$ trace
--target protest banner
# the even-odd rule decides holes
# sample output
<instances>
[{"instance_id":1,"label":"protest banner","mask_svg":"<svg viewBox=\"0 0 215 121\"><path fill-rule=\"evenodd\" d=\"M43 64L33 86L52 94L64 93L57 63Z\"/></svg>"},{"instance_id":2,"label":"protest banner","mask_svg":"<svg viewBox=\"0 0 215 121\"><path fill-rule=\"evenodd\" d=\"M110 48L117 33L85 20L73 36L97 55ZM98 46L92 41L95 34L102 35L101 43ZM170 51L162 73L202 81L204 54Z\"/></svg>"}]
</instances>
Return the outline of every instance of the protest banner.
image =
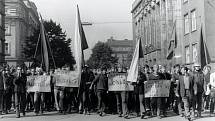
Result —
<instances>
[{"instance_id":1,"label":"protest banner","mask_svg":"<svg viewBox=\"0 0 215 121\"><path fill-rule=\"evenodd\" d=\"M54 77L56 82L56 86L65 87L79 87L79 85L78 74L74 71L73 71L69 73L64 73L56 74Z\"/></svg>"},{"instance_id":2,"label":"protest banner","mask_svg":"<svg viewBox=\"0 0 215 121\"><path fill-rule=\"evenodd\" d=\"M133 91L134 89L133 85L130 84L132 83L127 82L127 73L112 73L114 74L110 74L108 78L108 83L109 91Z\"/></svg>"},{"instance_id":3,"label":"protest banner","mask_svg":"<svg viewBox=\"0 0 215 121\"><path fill-rule=\"evenodd\" d=\"M51 80L50 76L42 75L40 76L28 76L27 79L27 86L26 84L27 88L27 92L51 92L50 82Z\"/></svg>"},{"instance_id":4,"label":"protest banner","mask_svg":"<svg viewBox=\"0 0 215 121\"><path fill-rule=\"evenodd\" d=\"M170 84L170 80L150 80L146 82L144 86L145 97L169 97Z\"/></svg>"}]
</instances>

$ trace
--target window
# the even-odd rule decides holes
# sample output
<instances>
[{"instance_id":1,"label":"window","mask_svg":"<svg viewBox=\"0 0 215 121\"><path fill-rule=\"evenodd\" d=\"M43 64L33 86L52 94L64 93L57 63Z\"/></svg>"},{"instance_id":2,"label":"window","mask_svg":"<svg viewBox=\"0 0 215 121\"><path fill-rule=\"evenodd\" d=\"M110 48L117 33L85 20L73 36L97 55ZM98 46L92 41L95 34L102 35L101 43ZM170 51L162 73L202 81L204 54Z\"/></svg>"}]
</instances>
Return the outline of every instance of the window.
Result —
<instances>
[{"instance_id":1,"label":"window","mask_svg":"<svg viewBox=\"0 0 215 121\"><path fill-rule=\"evenodd\" d=\"M9 43L5 43L5 54L7 55L11 54L10 53Z\"/></svg>"},{"instance_id":2,"label":"window","mask_svg":"<svg viewBox=\"0 0 215 121\"><path fill-rule=\"evenodd\" d=\"M185 16L184 14L184 30L185 34L188 34L189 32L189 18L187 13Z\"/></svg>"},{"instance_id":3,"label":"window","mask_svg":"<svg viewBox=\"0 0 215 121\"><path fill-rule=\"evenodd\" d=\"M196 21L197 23L196 18L196 10L192 10L194 11L191 11L191 30L194 31L196 30L196 23L197 25Z\"/></svg>"},{"instance_id":4,"label":"window","mask_svg":"<svg viewBox=\"0 0 215 121\"><path fill-rule=\"evenodd\" d=\"M3 16L4 15L0 14L0 28L2 26L3 20Z\"/></svg>"},{"instance_id":5,"label":"window","mask_svg":"<svg viewBox=\"0 0 215 121\"><path fill-rule=\"evenodd\" d=\"M10 8L10 9L6 7L5 10L6 15L15 16L17 13L17 9L15 8Z\"/></svg>"},{"instance_id":6,"label":"window","mask_svg":"<svg viewBox=\"0 0 215 121\"><path fill-rule=\"evenodd\" d=\"M11 33L11 29L9 24L5 24L5 31L6 29L5 33L6 35L10 35Z\"/></svg>"},{"instance_id":7,"label":"window","mask_svg":"<svg viewBox=\"0 0 215 121\"><path fill-rule=\"evenodd\" d=\"M192 53L193 59L193 63L197 62L198 61L198 57L197 44L193 44L192 47L193 52Z\"/></svg>"},{"instance_id":8,"label":"window","mask_svg":"<svg viewBox=\"0 0 215 121\"><path fill-rule=\"evenodd\" d=\"M190 63L190 50L189 46L186 46L185 49L185 61L187 64Z\"/></svg>"}]
</instances>

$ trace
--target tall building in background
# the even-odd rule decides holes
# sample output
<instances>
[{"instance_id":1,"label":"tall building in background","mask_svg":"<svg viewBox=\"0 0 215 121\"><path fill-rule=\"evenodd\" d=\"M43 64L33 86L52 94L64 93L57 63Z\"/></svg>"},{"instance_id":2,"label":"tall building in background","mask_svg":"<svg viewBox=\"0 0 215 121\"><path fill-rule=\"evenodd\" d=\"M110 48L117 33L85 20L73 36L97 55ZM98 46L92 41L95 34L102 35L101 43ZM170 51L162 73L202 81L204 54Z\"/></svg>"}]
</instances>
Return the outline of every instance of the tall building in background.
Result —
<instances>
[{"instance_id":1,"label":"tall building in background","mask_svg":"<svg viewBox=\"0 0 215 121\"><path fill-rule=\"evenodd\" d=\"M133 51L134 43L136 43L132 40L126 40L128 39L122 40L117 40L112 37L109 39L108 39L107 43L111 48L113 52L113 55L111 56L114 56L118 58L118 65L115 66L120 67L126 68L129 67L132 60Z\"/></svg>"},{"instance_id":2,"label":"tall building in background","mask_svg":"<svg viewBox=\"0 0 215 121\"><path fill-rule=\"evenodd\" d=\"M5 28L4 24L5 20L4 21L5 17L5 6L4 8L5 4L5 1L4 0L0 0L0 65L2 65L3 64L5 60L4 59L5 55L4 54L4 48L5 34Z\"/></svg>"},{"instance_id":3,"label":"tall building in background","mask_svg":"<svg viewBox=\"0 0 215 121\"><path fill-rule=\"evenodd\" d=\"M155 64L161 64L165 66L170 67L174 64L178 63L182 63L181 54L181 48L182 42L181 40L182 28L181 9L181 0L137 0L133 3L132 7L133 33L134 40L141 39L144 52L144 59L140 61L143 64L147 64L151 66ZM174 54L173 58L171 60L167 60L168 51L169 51L170 42L174 39L176 39L172 36L177 37L177 47L175 47Z\"/></svg>"},{"instance_id":4,"label":"tall building in background","mask_svg":"<svg viewBox=\"0 0 215 121\"><path fill-rule=\"evenodd\" d=\"M15 66L26 61L23 55L23 48L25 45L26 38L31 35L32 35L35 30L38 29L39 25L39 18L36 5L32 2L28 0L5 0L5 11L6 15L5 20L5 29L6 29L5 33L6 35L5 40L6 38L5 44L5 48L6 60L9 65L13 65Z\"/></svg>"},{"instance_id":5,"label":"tall building in background","mask_svg":"<svg viewBox=\"0 0 215 121\"><path fill-rule=\"evenodd\" d=\"M202 33L203 39L205 43L205 47L208 51L209 56L212 64L214 64L215 62L215 34L215 1L213 0L183 0L182 5L183 26L183 47L182 52L183 50L183 63L190 66L190 67L195 63L200 63L201 59L201 55L200 53L204 50L200 50L201 37L201 31L202 29Z\"/></svg>"}]
</instances>

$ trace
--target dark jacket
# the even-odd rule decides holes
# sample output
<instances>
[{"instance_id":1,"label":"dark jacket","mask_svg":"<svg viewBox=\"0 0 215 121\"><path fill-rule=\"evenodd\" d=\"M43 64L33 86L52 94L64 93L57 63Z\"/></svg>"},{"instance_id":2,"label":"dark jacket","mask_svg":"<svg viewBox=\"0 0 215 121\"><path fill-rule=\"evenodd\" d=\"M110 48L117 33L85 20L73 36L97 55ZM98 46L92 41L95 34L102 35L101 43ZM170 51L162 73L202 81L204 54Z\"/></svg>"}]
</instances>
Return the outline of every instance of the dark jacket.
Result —
<instances>
[{"instance_id":1,"label":"dark jacket","mask_svg":"<svg viewBox=\"0 0 215 121\"><path fill-rule=\"evenodd\" d=\"M162 74L166 81L167 80L171 80L171 74L170 74L167 72L163 73Z\"/></svg>"},{"instance_id":2,"label":"dark jacket","mask_svg":"<svg viewBox=\"0 0 215 121\"><path fill-rule=\"evenodd\" d=\"M96 89L99 90L103 90L107 91L108 89L108 78L106 74L99 74L93 81L92 83L96 85Z\"/></svg>"},{"instance_id":3,"label":"dark jacket","mask_svg":"<svg viewBox=\"0 0 215 121\"><path fill-rule=\"evenodd\" d=\"M179 79L176 89L177 92L175 93L177 93L182 97L184 97L188 95L190 97L192 97L194 94L194 80L193 76L190 76L189 74L189 83L190 81L189 86L189 90L185 90L184 80L184 76L182 74L181 76L180 74Z\"/></svg>"},{"instance_id":4,"label":"dark jacket","mask_svg":"<svg viewBox=\"0 0 215 121\"><path fill-rule=\"evenodd\" d=\"M147 78L145 74L141 72L139 72L138 81L134 86L134 92L137 94L144 94L144 82L147 81Z\"/></svg>"},{"instance_id":5,"label":"dark jacket","mask_svg":"<svg viewBox=\"0 0 215 121\"><path fill-rule=\"evenodd\" d=\"M19 77L17 73L16 74L15 72L13 81L14 87L14 92L25 93L26 91L26 86L27 78L25 74L23 72L20 77Z\"/></svg>"},{"instance_id":6,"label":"dark jacket","mask_svg":"<svg viewBox=\"0 0 215 121\"><path fill-rule=\"evenodd\" d=\"M4 89L4 84L3 75L4 74L0 73L0 91L3 91Z\"/></svg>"},{"instance_id":7,"label":"dark jacket","mask_svg":"<svg viewBox=\"0 0 215 121\"><path fill-rule=\"evenodd\" d=\"M197 93L201 93L201 95L204 91L205 93L206 88L206 84L204 78L204 76L202 72L195 72L193 73L194 81L194 82L197 86Z\"/></svg>"},{"instance_id":8,"label":"dark jacket","mask_svg":"<svg viewBox=\"0 0 215 121\"><path fill-rule=\"evenodd\" d=\"M81 77L80 88L80 92L88 91L89 88L91 84L95 77L94 76L93 72L89 71L91 72L84 72L86 71L82 72Z\"/></svg>"},{"instance_id":9,"label":"dark jacket","mask_svg":"<svg viewBox=\"0 0 215 121\"><path fill-rule=\"evenodd\" d=\"M13 76L10 74L5 74L4 73L3 78L5 85L5 89L6 91L10 90L14 88L13 80Z\"/></svg>"},{"instance_id":10,"label":"dark jacket","mask_svg":"<svg viewBox=\"0 0 215 121\"><path fill-rule=\"evenodd\" d=\"M153 74L154 73L149 74L149 81L152 80L160 80L165 79L164 75L158 72L157 75Z\"/></svg>"}]
</instances>

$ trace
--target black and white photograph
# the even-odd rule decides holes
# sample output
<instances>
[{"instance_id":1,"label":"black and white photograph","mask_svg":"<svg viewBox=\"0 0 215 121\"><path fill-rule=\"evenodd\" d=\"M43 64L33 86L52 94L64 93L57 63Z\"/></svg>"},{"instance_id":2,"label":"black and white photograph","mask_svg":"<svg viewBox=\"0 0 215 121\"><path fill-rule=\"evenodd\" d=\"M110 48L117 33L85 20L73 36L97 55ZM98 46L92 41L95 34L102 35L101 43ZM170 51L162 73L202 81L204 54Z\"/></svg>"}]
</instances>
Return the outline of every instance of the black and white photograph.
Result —
<instances>
[{"instance_id":1,"label":"black and white photograph","mask_svg":"<svg viewBox=\"0 0 215 121\"><path fill-rule=\"evenodd\" d=\"M215 0L0 0L0 121L215 121Z\"/></svg>"}]
</instances>

